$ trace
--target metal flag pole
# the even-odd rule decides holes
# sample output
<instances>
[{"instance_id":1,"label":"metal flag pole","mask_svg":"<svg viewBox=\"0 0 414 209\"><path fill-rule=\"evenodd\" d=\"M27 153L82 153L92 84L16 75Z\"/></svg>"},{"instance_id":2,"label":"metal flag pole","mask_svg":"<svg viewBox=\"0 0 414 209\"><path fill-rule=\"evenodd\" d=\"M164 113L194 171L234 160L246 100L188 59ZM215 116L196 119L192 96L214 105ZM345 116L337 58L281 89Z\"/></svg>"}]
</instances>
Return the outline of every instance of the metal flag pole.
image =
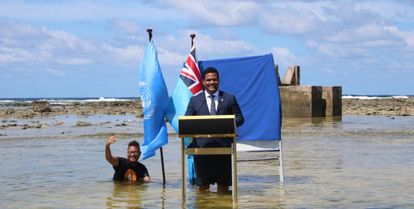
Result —
<instances>
[{"instance_id":1,"label":"metal flag pole","mask_svg":"<svg viewBox=\"0 0 414 209\"><path fill-rule=\"evenodd\" d=\"M160 147L161 164L162 172L163 181L163 185L164 187L166 183L165 172L164 164L163 151L162 147ZM152 33L152 29L147 29L149 39L149 43L151 41L153 36Z\"/></svg>"},{"instance_id":2,"label":"metal flag pole","mask_svg":"<svg viewBox=\"0 0 414 209\"><path fill-rule=\"evenodd\" d=\"M283 185L284 183L284 173L283 156L282 139L279 142L279 173L280 185Z\"/></svg>"},{"instance_id":3,"label":"metal flag pole","mask_svg":"<svg viewBox=\"0 0 414 209\"><path fill-rule=\"evenodd\" d=\"M195 46L194 45L194 39L196 35L194 34L192 34L190 35L191 39L191 47Z\"/></svg>"}]
</instances>

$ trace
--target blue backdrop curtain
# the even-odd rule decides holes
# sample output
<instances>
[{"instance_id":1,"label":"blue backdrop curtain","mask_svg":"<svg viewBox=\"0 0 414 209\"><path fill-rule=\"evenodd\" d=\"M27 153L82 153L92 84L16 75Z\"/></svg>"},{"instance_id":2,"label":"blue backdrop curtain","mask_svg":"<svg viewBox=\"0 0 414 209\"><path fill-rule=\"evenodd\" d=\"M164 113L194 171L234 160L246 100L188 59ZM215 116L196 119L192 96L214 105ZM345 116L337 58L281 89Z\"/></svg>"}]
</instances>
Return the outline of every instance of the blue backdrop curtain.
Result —
<instances>
[{"instance_id":1,"label":"blue backdrop curtain","mask_svg":"<svg viewBox=\"0 0 414 209\"><path fill-rule=\"evenodd\" d=\"M265 54L267 55L226 59L199 61L200 71L209 67L214 67L219 71L220 77L220 89L235 95L241 107L245 120L244 124L237 129L238 136L238 140L281 140L281 126L282 122L280 97L276 74L274 67L273 54Z\"/></svg>"}]
</instances>

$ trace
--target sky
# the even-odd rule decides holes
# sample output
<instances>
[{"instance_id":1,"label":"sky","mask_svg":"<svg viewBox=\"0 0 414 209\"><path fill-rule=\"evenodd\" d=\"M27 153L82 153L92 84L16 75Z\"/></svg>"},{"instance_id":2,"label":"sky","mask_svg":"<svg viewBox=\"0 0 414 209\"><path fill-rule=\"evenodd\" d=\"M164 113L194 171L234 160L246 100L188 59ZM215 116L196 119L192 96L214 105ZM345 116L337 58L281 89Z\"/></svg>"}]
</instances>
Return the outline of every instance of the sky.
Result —
<instances>
[{"instance_id":1,"label":"sky","mask_svg":"<svg viewBox=\"0 0 414 209\"><path fill-rule=\"evenodd\" d=\"M308 0L288 1L258 0L254 1L228 0L128 0L53 0L0 0L0 98L67 97L138 97L139 68L148 40L147 28L153 29L153 36L163 74L170 94L173 90L183 63L188 55L191 45L190 33L196 34L197 60L207 60L260 55L272 53L282 79L289 65L299 65L301 69L301 85L332 86L342 86L342 94L371 95L414 95L414 1L407 0L367 1L312 1Z\"/></svg>"}]
</instances>

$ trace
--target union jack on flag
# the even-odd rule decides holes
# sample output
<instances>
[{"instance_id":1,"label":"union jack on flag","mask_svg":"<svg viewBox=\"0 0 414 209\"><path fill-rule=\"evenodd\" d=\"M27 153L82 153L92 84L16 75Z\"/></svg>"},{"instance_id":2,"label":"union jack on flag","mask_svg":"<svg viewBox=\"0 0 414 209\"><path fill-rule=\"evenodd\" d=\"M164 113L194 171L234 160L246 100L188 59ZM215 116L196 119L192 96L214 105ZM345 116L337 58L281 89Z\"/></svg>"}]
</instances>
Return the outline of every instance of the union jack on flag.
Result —
<instances>
[{"instance_id":1,"label":"union jack on flag","mask_svg":"<svg viewBox=\"0 0 414 209\"><path fill-rule=\"evenodd\" d=\"M180 73L180 77L193 95L196 95L200 93L203 89L201 76L199 68L197 62L195 54L195 46L193 45L184 65Z\"/></svg>"}]
</instances>

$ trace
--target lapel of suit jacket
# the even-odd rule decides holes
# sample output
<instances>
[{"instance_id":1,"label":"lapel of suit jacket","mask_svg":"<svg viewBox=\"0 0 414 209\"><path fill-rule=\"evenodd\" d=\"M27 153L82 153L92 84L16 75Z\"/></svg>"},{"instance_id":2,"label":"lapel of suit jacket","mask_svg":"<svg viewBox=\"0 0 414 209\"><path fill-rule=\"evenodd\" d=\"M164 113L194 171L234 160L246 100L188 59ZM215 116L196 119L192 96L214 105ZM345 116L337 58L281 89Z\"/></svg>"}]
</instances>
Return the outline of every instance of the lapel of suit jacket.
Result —
<instances>
[{"instance_id":1,"label":"lapel of suit jacket","mask_svg":"<svg viewBox=\"0 0 414 209\"><path fill-rule=\"evenodd\" d=\"M223 95L223 91L219 91L219 95L217 109L217 114L220 114L220 109L222 106L224 100Z\"/></svg>"},{"instance_id":2,"label":"lapel of suit jacket","mask_svg":"<svg viewBox=\"0 0 414 209\"><path fill-rule=\"evenodd\" d=\"M204 90L201 94L200 92L200 96L202 96L201 100L202 102L201 106L202 110L203 113L201 114L205 113L206 114L210 114L210 111L209 111L206 99L205 93Z\"/></svg>"}]
</instances>

